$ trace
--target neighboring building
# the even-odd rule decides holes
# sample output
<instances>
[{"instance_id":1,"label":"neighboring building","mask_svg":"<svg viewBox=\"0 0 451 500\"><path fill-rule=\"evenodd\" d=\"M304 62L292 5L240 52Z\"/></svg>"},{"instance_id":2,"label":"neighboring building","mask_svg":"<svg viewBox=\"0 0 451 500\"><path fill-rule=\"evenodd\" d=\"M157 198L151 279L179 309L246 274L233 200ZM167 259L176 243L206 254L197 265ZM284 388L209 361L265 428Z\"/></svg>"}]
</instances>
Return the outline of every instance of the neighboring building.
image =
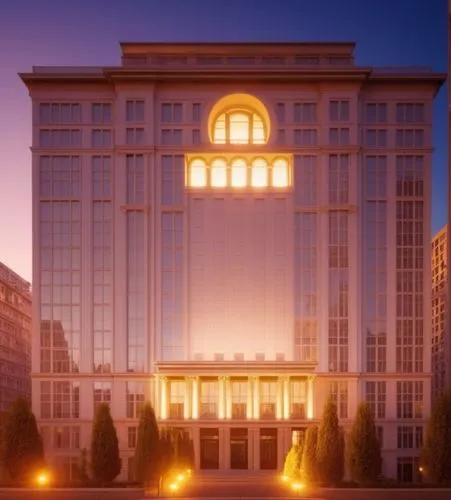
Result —
<instances>
[{"instance_id":1,"label":"neighboring building","mask_svg":"<svg viewBox=\"0 0 451 500\"><path fill-rule=\"evenodd\" d=\"M198 469L280 469L294 430L302 430L320 418L329 393L336 399L342 424L349 429L359 401L366 398L374 409L384 450L384 473L405 480L415 479L423 428L430 411L431 294L430 249L432 102L445 77L423 68L373 68L354 65L353 43L221 44L167 44L123 43L120 68L44 67L20 76L29 88L33 104L34 322L33 401L50 457L73 475L81 447L89 447L93 411L99 402L109 402L117 426L124 466L122 476L130 475L138 414L143 401L151 398L160 423L186 429L193 438Z\"/></svg>"},{"instance_id":2,"label":"neighboring building","mask_svg":"<svg viewBox=\"0 0 451 500\"><path fill-rule=\"evenodd\" d=\"M447 225L436 234L432 240L432 348L432 372L433 376L432 387L432 393L433 399L445 390L450 390L451 352L448 325L448 277L447 266L448 248Z\"/></svg>"},{"instance_id":3,"label":"neighboring building","mask_svg":"<svg viewBox=\"0 0 451 500\"><path fill-rule=\"evenodd\" d=\"M30 284L6 266L0 262L0 412L7 412L12 402L19 397L31 398L31 380L30 376L31 362L31 289Z\"/></svg>"}]
</instances>

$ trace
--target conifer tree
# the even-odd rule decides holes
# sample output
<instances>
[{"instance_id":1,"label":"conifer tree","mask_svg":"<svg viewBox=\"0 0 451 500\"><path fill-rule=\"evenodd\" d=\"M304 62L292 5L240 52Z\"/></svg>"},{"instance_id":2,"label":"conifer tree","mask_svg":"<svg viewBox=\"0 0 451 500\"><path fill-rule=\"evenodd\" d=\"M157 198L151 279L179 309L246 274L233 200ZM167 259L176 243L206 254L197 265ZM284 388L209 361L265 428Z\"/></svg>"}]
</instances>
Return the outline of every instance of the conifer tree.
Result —
<instances>
[{"instance_id":1,"label":"conifer tree","mask_svg":"<svg viewBox=\"0 0 451 500\"><path fill-rule=\"evenodd\" d=\"M307 428L301 463L301 479L307 483L311 484L315 483L318 479L317 450L318 427L314 425Z\"/></svg>"},{"instance_id":2,"label":"conifer tree","mask_svg":"<svg viewBox=\"0 0 451 500\"><path fill-rule=\"evenodd\" d=\"M113 481L119 474L121 469L121 462L117 434L110 412L110 408L108 404L103 403L98 406L93 424L92 434L91 455L91 467L93 479L99 482L104 483Z\"/></svg>"},{"instance_id":3,"label":"conifer tree","mask_svg":"<svg viewBox=\"0 0 451 500\"><path fill-rule=\"evenodd\" d=\"M158 469L159 464L158 462L160 450L160 443L159 432L154 411L151 405L147 402L143 408L140 419L137 435L137 442L135 452L135 465L136 477L138 481L143 483L156 478L160 472Z\"/></svg>"},{"instance_id":4,"label":"conifer tree","mask_svg":"<svg viewBox=\"0 0 451 500\"><path fill-rule=\"evenodd\" d=\"M376 482L381 470L382 459L381 458L381 449L376 427L369 404L363 401L358 408L351 432L347 443L348 447L347 452L348 465L351 479L361 485L367 485Z\"/></svg>"}]
</instances>

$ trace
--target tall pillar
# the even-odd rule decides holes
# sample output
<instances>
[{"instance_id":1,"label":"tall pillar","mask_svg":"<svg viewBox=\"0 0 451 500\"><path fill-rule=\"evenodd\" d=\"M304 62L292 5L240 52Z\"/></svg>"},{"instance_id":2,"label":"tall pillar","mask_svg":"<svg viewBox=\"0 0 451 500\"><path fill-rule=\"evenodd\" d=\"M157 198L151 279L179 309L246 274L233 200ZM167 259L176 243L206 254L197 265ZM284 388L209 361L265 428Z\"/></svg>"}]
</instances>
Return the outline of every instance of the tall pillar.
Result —
<instances>
[{"instance_id":1,"label":"tall pillar","mask_svg":"<svg viewBox=\"0 0 451 500\"><path fill-rule=\"evenodd\" d=\"M192 378L192 407L191 411L192 411L191 415L193 419L198 419L199 417L199 379L197 376Z\"/></svg>"},{"instance_id":2,"label":"tall pillar","mask_svg":"<svg viewBox=\"0 0 451 500\"><path fill-rule=\"evenodd\" d=\"M200 428L198 427L193 427L192 430L192 438L193 442L194 454L195 469L198 470L200 469Z\"/></svg>"},{"instance_id":3,"label":"tall pillar","mask_svg":"<svg viewBox=\"0 0 451 500\"><path fill-rule=\"evenodd\" d=\"M283 380L283 418L285 419L289 419L290 417L290 410L291 406L290 395L290 381L289 377L285 377Z\"/></svg>"},{"instance_id":4,"label":"tall pillar","mask_svg":"<svg viewBox=\"0 0 451 500\"><path fill-rule=\"evenodd\" d=\"M218 418L220 419L224 419L225 417L226 409L225 388L225 377L221 375L218 379Z\"/></svg>"},{"instance_id":5,"label":"tall pillar","mask_svg":"<svg viewBox=\"0 0 451 500\"><path fill-rule=\"evenodd\" d=\"M226 377L225 384L225 388L226 410L226 419L231 419L232 417L232 384L230 378L231 377Z\"/></svg>"},{"instance_id":6,"label":"tall pillar","mask_svg":"<svg viewBox=\"0 0 451 500\"><path fill-rule=\"evenodd\" d=\"M189 420L191 416L192 397L191 392L191 378L189 377L185 377L185 389L184 410L184 418L185 420Z\"/></svg>"},{"instance_id":7,"label":"tall pillar","mask_svg":"<svg viewBox=\"0 0 451 500\"><path fill-rule=\"evenodd\" d=\"M246 413L247 419L252 419L253 417L253 377L248 377L247 390L247 406Z\"/></svg>"},{"instance_id":8,"label":"tall pillar","mask_svg":"<svg viewBox=\"0 0 451 500\"><path fill-rule=\"evenodd\" d=\"M307 380L307 418L309 419L313 419L314 417L314 378L313 376L309 376Z\"/></svg>"},{"instance_id":9,"label":"tall pillar","mask_svg":"<svg viewBox=\"0 0 451 500\"><path fill-rule=\"evenodd\" d=\"M167 377L161 377L161 385L160 383L161 388L160 411L160 418L164 420L168 418L168 405L169 401L168 394L168 381Z\"/></svg>"},{"instance_id":10,"label":"tall pillar","mask_svg":"<svg viewBox=\"0 0 451 500\"><path fill-rule=\"evenodd\" d=\"M153 388L154 386L153 395L153 403L155 411L156 417L158 420L160 417L160 384L159 375L154 375L153 380Z\"/></svg>"},{"instance_id":11,"label":"tall pillar","mask_svg":"<svg viewBox=\"0 0 451 500\"><path fill-rule=\"evenodd\" d=\"M284 397L283 390L283 380L280 376L277 380L276 402L276 419L280 420L281 419L283 418L283 404L284 400L283 395Z\"/></svg>"},{"instance_id":12,"label":"tall pillar","mask_svg":"<svg viewBox=\"0 0 451 500\"><path fill-rule=\"evenodd\" d=\"M253 418L257 420L260 418L260 390L259 377L254 377L253 384Z\"/></svg>"}]
</instances>

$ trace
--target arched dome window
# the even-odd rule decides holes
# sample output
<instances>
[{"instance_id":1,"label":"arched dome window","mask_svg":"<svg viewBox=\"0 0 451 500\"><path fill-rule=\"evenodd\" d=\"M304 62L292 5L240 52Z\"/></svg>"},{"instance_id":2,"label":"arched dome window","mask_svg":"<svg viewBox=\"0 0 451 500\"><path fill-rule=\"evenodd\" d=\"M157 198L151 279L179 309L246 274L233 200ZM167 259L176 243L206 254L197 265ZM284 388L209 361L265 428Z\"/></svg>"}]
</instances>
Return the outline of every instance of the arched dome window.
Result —
<instances>
[{"instance_id":1,"label":"arched dome window","mask_svg":"<svg viewBox=\"0 0 451 500\"><path fill-rule=\"evenodd\" d=\"M272 168L272 187L287 187L289 184L288 164L287 160L283 159L284 158L280 158L275 160Z\"/></svg>"},{"instance_id":2,"label":"arched dome window","mask_svg":"<svg viewBox=\"0 0 451 500\"><path fill-rule=\"evenodd\" d=\"M236 159L232 161L231 172L231 183L232 187L245 187L247 184L247 167L246 162L242 159Z\"/></svg>"},{"instance_id":3,"label":"arched dome window","mask_svg":"<svg viewBox=\"0 0 451 500\"><path fill-rule=\"evenodd\" d=\"M252 187L268 187L268 166L266 160L263 158L258 158L253 161L252 166Z\"/></svg>"},{"instance_id":4,"label":"arched dome window","mask_svg":"<svg viewBox=\"0 0 451 500\"><path fill-rule=\"evenodd\" d=\"M254 96L246 94L231 94L219 100L213 107L210 113L209 120L209 132L211 142L215 144L229 144L233 145L248 144L265 144L268 142L270 130L270 121L268 112L262 102Z\"/></svg>"}]
</instances>

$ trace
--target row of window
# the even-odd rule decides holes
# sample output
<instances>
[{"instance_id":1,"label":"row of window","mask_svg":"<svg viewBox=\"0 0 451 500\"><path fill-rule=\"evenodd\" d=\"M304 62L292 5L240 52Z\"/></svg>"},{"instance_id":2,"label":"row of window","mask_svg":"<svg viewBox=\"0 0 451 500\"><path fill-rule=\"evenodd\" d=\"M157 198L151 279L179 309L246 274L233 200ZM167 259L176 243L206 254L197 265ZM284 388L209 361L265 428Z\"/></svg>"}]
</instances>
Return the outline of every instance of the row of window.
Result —
<instances>
[{"instance_id":1,"label":"row of window","mask_svg":"<svg viewBox=\"0 0 451 500\"><path fill-rule=\"evenodd\" d=\"M80 103L63 102L59 103L39 103L39 120L41 124L70 123L80 123L84 121L82 115L82 107ZM160 108L160 120L164 123L180 123L184 121L199 122L201 118L201 103L186 104L180 103L161 103ZM289 115L286 111L287 104L278 102L275 106L276 115L280 123L291 121L298 123L315 123L318 119L318 106L316 102L294 103ZM396 123L423 123L425 119L425 103L396 103ZM388 119L388 103L365 103L364 116L365 121L371 123L386 123ZM91 123L113 123L113 104L108 102L92 103L90 119ZM330 121L350 121L350 100L331 100L329 104L328 116ZM144 122L146 117L145 100L127 100L125 104L125 119L129 122Z\"/></svg>"},{"instance_id":2,"label":"row of window","mask_svg":"<svg viewBox=\"0 0 451 500\"><path fill-rule=\"evenodd\" d=\"M223 124L218 118L217 126L214 133L214 144L264 144L266 141L261 121L258 129L253 124L249 130L247 122L242 123L231 121ZM45 148L62 147L82 147L82 133L80 129L40 129L39 146ZM169 129L165 128L161 130L160 144L179 146L190 143L194 145L201 145L200 129L193 129L185 131L181 129ZM425 146L425 134L423 129L396 129L395 134L394 148L421 148ZM389 132L385 129L366 129L364 133L363 144L367 147L383 148L388 147L388 136ZM318 146L318 129L294 129L292 133L292 143L296 146ZM113 129L92 129L91 134L91 148L113 148ZM350 128L329 128L327 145L334 146L351 146ZM145 146L149 144L143 127L125 128L125 144L133 146ZM281 145L290 143L284 129L279 130L277 141Z\"/></svg>"}]
</instances>

